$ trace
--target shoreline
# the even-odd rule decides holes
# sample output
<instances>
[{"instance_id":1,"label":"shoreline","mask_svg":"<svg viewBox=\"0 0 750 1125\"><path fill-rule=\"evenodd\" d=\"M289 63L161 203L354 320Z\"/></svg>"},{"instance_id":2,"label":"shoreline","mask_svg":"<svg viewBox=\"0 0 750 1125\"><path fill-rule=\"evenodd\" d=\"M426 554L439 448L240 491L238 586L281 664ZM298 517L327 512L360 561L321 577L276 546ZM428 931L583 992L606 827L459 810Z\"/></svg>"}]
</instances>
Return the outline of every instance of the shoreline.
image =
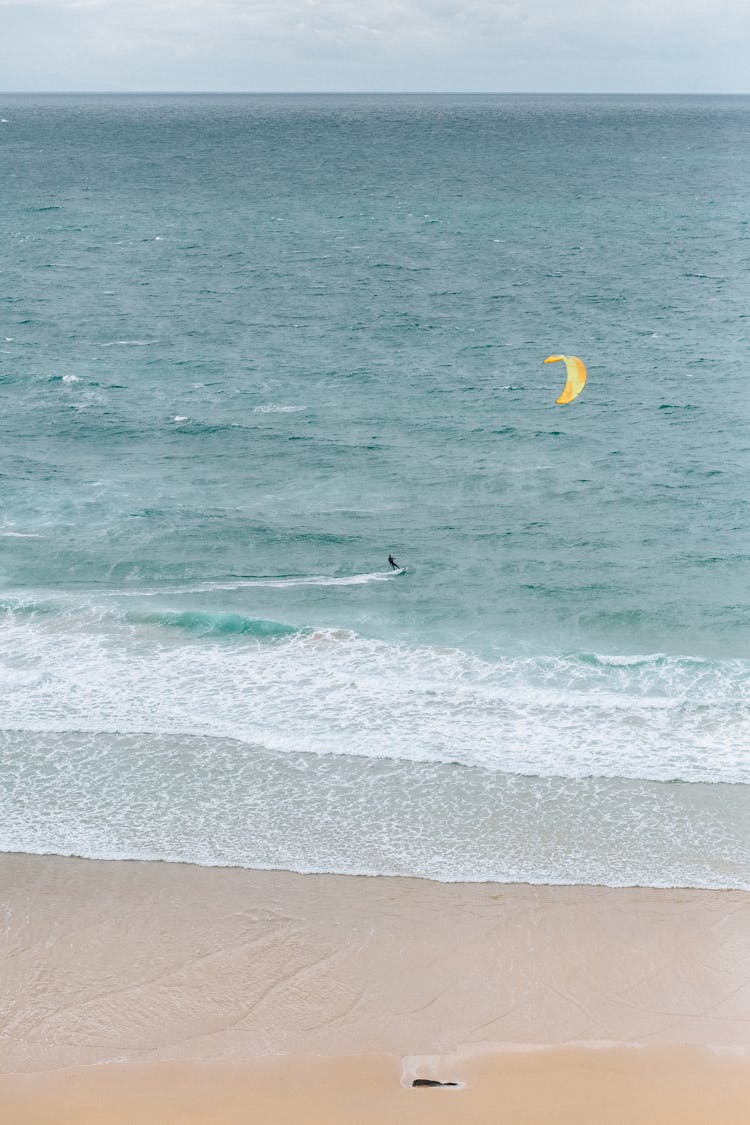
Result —
<instances>
[{"instance_id":1,"label":"shoreline","mask_svg":"<svg viewBox=\"0 0 750 1125\"><path fill-rule=\"evenodd\" d=\"M391 876L318 875L133 860L113 861L0 854L0 908L4 917L0 957L0 1115L19 1125L58 1122L165 1122L238 1123L251 1105L272 1121L350 1121L356 1105L358 1122L458 1120L477 1123L498 1096L516 1105L514 1124L528 1119L588 1123L587 1104L602 1114L615 1090L631 1121L731 1123L750 1120L750 895L745 891L437 882ZM415 1090L403 1081L409 1075L465 1083L455 1089ZM203 1118L183 1100L192 1089L196 1106L212 1090Z\"/></svg>"},{"instance_id":2,"label":"shoreline","mask_svg":"<svg viewBox=\"0 0 750 1125\"><path fill-rule=\"evenodd\" d=\"M48 851L0 851L0 863L7 856L21 856L43 860L61 860L85 863L122 865L126 864L155 865L214 871L259 872L266 874L292 875L302 878L388 880L445 886L479 887L483 886L541 888L583 888L606 891L680 891L715 894L727 893L750 894L750 880L740 885L720 885L687 883L591 882L567 880L541 879L444 878L423 874L403 874L398 872L369 870L335 871L321 868L307 869L288 866L262 865L244 866L238 863L221 863L179 858L131 856L103 856L87 855L76 852L65 853Z\"/></svg>"}]
</instances>

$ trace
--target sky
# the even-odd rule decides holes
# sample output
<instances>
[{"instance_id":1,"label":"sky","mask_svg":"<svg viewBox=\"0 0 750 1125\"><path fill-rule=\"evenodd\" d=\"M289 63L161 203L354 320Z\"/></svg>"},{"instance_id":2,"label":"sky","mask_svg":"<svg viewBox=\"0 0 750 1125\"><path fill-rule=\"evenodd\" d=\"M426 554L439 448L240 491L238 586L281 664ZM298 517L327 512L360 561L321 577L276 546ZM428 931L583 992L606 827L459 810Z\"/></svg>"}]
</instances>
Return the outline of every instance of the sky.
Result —
<instances>
[{"instance_id":1,"label":"sky","mask_svg":"<svg viewBox=\"0 0 750 1125\"><path fill-rule=\"evenodd\" d=\"M750 91L750 0L198 0L0 0L0 91L351 91L744 93Z\"/></svg>"}]
</instances>

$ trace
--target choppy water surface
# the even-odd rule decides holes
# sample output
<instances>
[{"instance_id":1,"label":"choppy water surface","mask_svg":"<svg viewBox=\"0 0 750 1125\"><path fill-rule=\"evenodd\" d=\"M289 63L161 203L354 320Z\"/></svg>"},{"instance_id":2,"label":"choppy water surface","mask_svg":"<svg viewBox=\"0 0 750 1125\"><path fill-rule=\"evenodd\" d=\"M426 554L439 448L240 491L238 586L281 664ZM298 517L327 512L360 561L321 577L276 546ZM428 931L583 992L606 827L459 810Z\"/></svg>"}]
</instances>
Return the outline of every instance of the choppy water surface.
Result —
<instances>
[{"instance_id":1,"label":"choppy water surface","mask_svg":"<svg viewBox=\"0 0 750 1125\"><path fill-rule=\"evenodd\" d=\"M472 879L750 886L750 601L748 333L750 329L750 99L489 97L3 97L0 115L0 232L4 277L0 306L0 848ZM542 360L553 351L583 356L590 381L574 405L554 406L565 376ZM406 570L390 572L389 551Z\"/></svg>"}]
</instances>

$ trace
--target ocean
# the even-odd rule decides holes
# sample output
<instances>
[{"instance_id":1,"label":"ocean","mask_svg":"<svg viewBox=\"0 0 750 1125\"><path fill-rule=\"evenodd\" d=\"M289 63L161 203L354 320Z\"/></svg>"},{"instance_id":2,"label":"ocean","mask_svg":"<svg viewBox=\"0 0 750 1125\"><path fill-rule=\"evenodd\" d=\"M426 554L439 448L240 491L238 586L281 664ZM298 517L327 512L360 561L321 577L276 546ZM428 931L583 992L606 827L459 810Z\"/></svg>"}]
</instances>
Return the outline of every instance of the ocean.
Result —
<instances>
[{"instance_id":1,"label":"ocean","mask_svg":"<svg viewBox=\"0 0 750 1125\"><path fill-rule=\"evenodd\" d=\"M750 392L750 98L467 95L0 95L0 462L0 850L465 880L750 888ZM557 406L564 366L542 362L554 353L581 356L589 381L574 404Z\"/></svg>"}]
</instances>

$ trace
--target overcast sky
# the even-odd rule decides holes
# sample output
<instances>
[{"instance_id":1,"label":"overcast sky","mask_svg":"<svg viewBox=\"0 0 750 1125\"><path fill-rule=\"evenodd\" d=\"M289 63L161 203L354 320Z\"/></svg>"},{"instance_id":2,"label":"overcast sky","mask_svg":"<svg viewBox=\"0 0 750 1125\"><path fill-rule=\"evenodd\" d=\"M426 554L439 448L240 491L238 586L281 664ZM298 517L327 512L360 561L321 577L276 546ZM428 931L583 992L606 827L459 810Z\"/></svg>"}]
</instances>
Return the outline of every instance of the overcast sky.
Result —
<instances>
[{"instance_id":1,"label":"overcast sky","mask_svg":"<svg viewBox=\"0 0 750 1125\"><path fill-rule=\"evenodd\" d=\"M750 90L750 0L201 0L0 0L0 90L227 91L380 91L743 92Z\"/></svg>"}]
</instances>

